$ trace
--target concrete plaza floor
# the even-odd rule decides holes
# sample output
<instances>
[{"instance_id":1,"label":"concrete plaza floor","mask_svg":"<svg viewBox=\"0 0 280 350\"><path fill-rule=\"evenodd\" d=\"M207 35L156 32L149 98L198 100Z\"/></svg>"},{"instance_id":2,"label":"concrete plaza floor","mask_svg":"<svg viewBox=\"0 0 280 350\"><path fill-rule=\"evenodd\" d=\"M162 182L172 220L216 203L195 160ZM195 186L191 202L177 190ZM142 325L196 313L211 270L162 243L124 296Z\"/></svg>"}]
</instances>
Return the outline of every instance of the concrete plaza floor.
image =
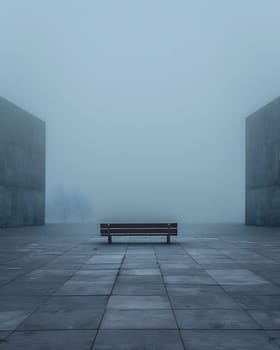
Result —
<instances>
[{"instance_id":1,"label":"concrete plaza floor","mask_svg":"<svg viewBox=\"0 0 280 350\"><path fill-rule=\"evenodd\" d=\"M175 350L187 349L192 350L275 350L280 348L280 229L246 227L239 225L179 225L179 235L170 246L165 244L165 238L115 238L112 245L108 245L105 238L99 237L97 225L76 225L50 225L34 228L0 229L0 349L11 350L95 350L99 349L138 350L142 349Z\"/></svg>"}]
</instances>

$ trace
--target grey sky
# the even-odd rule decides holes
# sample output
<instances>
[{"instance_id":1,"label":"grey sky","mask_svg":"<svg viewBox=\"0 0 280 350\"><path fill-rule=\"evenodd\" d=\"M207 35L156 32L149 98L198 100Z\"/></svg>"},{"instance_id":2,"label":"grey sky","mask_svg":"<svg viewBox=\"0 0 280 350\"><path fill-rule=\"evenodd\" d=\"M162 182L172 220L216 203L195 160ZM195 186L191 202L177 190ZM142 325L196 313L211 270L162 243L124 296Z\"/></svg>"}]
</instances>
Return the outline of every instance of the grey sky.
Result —
<instances>
[{"instance_id":1,"label":"grey sky","mask_svg":"<svg viewBox=\"0 0 280 350\"><path fill-rule=\"evenodd\" d=\"M96 220L115 219L174 219L180 221L242 221L244 216L244 118L251 113L279 95L280 79L280 2L276 0L203 0L98 0L47 0L0 0L0 95L47 121L47 192L59 185L87 192L94 204Z\"/></svg>"}]
</instances>

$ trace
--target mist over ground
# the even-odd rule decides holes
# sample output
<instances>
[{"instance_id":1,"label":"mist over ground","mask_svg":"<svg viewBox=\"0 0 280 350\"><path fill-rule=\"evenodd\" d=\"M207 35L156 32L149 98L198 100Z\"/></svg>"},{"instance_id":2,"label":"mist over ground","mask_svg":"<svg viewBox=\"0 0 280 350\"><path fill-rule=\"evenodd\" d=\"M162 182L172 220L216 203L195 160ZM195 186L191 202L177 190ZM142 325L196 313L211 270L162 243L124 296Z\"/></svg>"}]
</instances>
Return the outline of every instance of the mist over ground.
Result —
<instances>
[{"instance_id":1,"label":"mist over ground","mask_svg":"<svg viewBox=\"0 0 280 350\"><path fill-rule=\"evenodd\" d=\"M76 216L77 220L89 219L93 221L118 220L176 220L180 222L243 222L245 195L245 117L278 96L280 83L280 4L278 0L223 1L145 0L70 1L2 0L0 15L0 95L47 122L47 201L51 207L67 196L82 209Z\"/></svg>"}]
</instances>

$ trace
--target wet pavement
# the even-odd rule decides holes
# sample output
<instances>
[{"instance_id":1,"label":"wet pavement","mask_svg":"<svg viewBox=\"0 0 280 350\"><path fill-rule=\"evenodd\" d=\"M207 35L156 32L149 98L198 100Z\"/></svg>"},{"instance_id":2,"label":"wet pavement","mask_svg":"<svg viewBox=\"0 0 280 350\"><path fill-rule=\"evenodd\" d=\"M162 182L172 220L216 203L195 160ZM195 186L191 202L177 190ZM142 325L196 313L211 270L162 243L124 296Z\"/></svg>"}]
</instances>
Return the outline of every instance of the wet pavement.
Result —
<instances>
[{"instance_id":1,"label":"wet pavement","mask_svg":"<svg viewBox=\"0 0 280 350\"><path fill-rule=\"evenodd\" d=\"M280 348L280 229L245 227L241 225L180 225L178 237L169 245L165 244L165 238L113 238L113 245L108 245L106 238L99 236L97 225L83 224L49 225L43 227L8 229L0 229L0 349L15 350L21 349L36 350L110 350L170 349L209 350L231 350L235 349L250 350L275 350Z\"/></svg>"}]
</instances>

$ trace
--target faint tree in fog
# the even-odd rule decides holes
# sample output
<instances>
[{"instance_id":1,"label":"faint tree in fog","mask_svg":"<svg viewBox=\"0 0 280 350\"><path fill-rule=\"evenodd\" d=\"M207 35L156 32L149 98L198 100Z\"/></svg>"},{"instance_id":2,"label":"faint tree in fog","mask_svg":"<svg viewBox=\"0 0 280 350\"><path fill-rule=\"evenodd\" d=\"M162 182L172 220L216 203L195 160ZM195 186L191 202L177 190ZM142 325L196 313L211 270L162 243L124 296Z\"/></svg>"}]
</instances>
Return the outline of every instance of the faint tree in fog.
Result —
<instances>
[{"instance_id":1,"label":"faint tree in fog","mask_svg":"<svg viewBox=\"0 0 280 350\"><path fill-rule=\"evenodd\" d=\"M71 198L69 198L72 206L73 215L74 215L79 218L83 221L88 220L92 212L92 209L89 201L82 193L78 192L75 192L71 194Z\"/></svg>"},{"instance_id":2,"label":"faint tree in fog","mask_svg":"<svg viewBox=\"0 0 280 350\"><path fill-rule=\"evenodd\" d=\"M72 207L70 197L65 191L61 190L59 190L59 191L55 193L52 202L53 211L56 216L61 220L66 223L72 214Z\"/></svg>"},{"instance_id":3,"label":"faint tree in fog","mask_svg":"<svg viewBox=\"0 0 280 350\"><path fill-rule=\"evenodd\" d=\"M48 204L48 208L49 216L53 218L54 217L61 221L66 222L72 220L79 220L84 221L88 220L91 216L92 212L92 208L90 202L82 192L76 191L67 191L59 189L53 195L51 199Z\"/></svg>"}]
</instances>

